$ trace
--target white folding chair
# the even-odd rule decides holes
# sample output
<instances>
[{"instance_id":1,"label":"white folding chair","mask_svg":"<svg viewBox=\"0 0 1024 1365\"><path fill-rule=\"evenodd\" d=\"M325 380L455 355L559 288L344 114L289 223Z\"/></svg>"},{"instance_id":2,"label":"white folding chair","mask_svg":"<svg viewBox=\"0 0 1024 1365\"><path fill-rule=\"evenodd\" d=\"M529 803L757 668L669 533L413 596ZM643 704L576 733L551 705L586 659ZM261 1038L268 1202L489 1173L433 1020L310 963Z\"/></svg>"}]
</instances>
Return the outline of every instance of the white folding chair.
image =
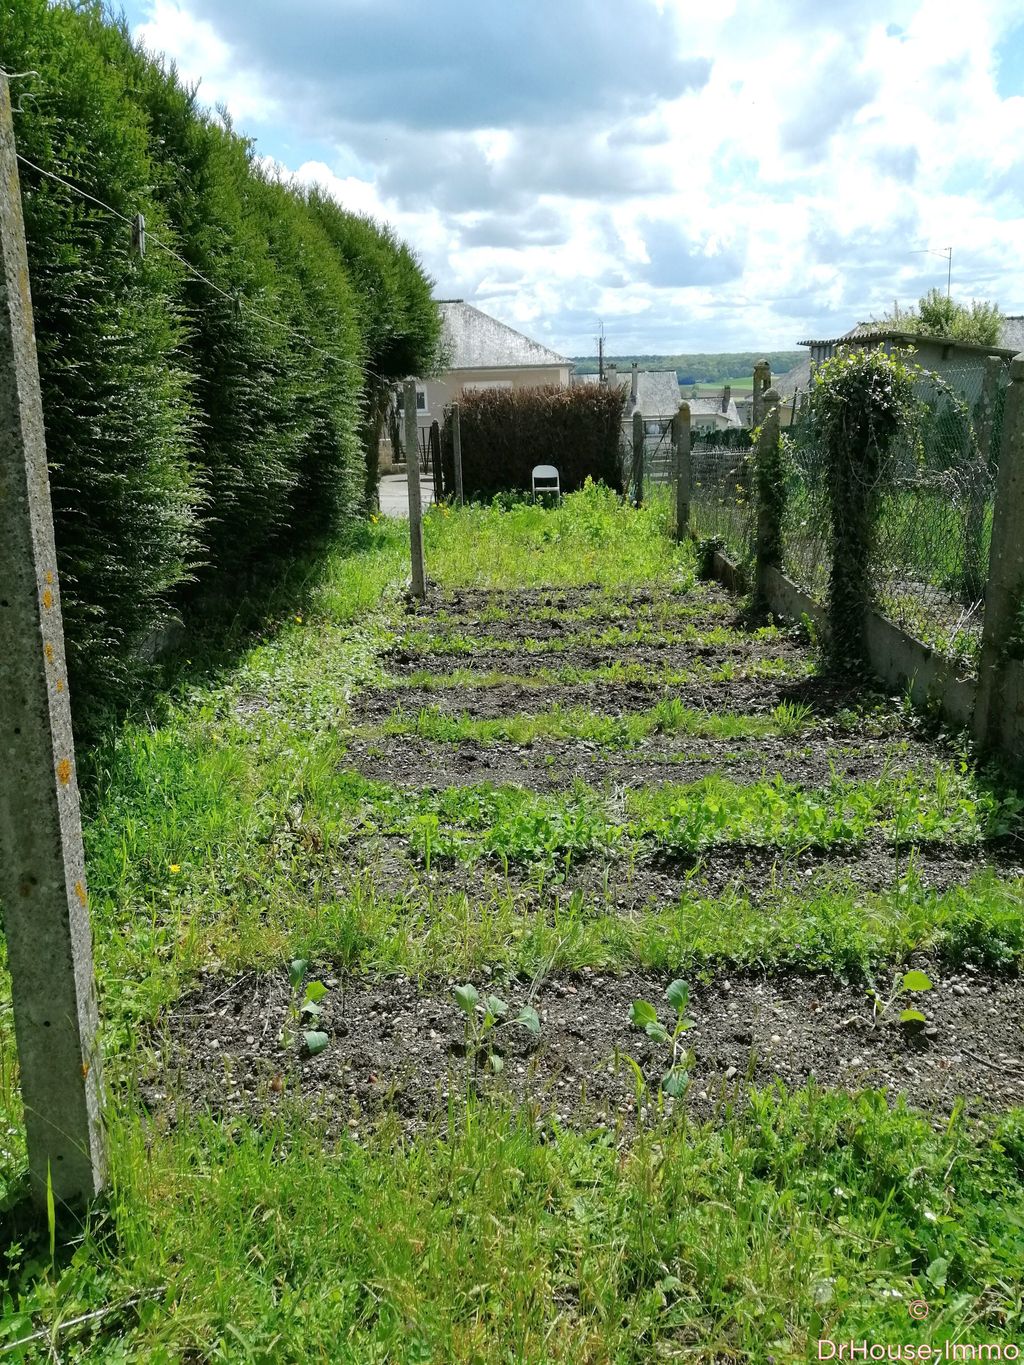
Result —
<instances>
[{"instance_id":1,"label":"white folding chair","mask_svg":"<svg viewBox=\"0 0 1024 1365\"><path fill-rule=\"evenodd\" d=\"M537 465L532 472L532 493L535 501L539 493L553 493L560 503L560 482L559 473L556 467L549 465Z\"/></svg>"}]
</instances>

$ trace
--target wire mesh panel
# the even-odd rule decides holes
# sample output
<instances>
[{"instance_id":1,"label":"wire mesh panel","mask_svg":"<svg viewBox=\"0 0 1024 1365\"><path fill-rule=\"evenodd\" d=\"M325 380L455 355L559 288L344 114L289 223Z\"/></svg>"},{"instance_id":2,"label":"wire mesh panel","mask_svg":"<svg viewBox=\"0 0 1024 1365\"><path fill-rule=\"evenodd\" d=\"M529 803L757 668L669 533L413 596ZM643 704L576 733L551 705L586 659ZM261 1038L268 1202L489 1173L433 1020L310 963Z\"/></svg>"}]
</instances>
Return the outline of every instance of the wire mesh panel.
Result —
<instances>
[{"instance_id":1,"label":"wire mesh panel","mask_svg":"<svg viewBox=\"0 0 1024 1365\"><path fill-rule=\"evenodd\" d=\"M998 444L998 407L1009 374L1004 366L993 376L995 384L986 394L983 366L977 365L922 376L916 387L919 408L916 438L902 441L893 449L877 500L875 545L871 563L874 598L880 610L898 625L936 649L969 663L975 662L980 645L985 584L988 566Z\"/></svg>"},{"instance_id":2,"label":"wire mesh panel","mask_svg":"<svg viewBox=\"0 0 1024 1365\"><path fill-rule=\"evenodd\" d=\"M670 484L674 478L672 416L645 417L642 462L638 460L634 449L632 419L623 422L620 435L620 458L623 475L623 485L632 496L652 486Z\"/></svg>"},{"instance_id":3,"label":"wire mesh panel","mask_svg":"<svg viewBox=\"0 0 1024 1365\"><path fill-rule=\"evenodd\" d=\"M694 436L691 448L691 523L699 539L718 541L729 556L739 562L747 561L752 551L755 523L752 489L752 454L748 440L725 442L721 433L701 433ZM737 433L746 439L747 433Z\"/></svg>"},{"instance_id":4,"label":"wire mesh panel","mask_svg":"<svg viewBox=\"0 0 1024 1365\"><path fill-rule=\"evenodd\" d=\"M1005 366L986 368L983 355L977 362L921 374L916 384L917 414L911 433L892 445L873 488L873 541L869 568L872 597L881 613L927 644L968 664L976 661L980 643L1002 408L1009 373ZM804 589L823 602L829 589L831 533L827 453L815 439L812 423L801 422L786 432L790 443L787 499L783 529L783 569Z\"/></svg>"},{"instance_id":5,"label":"wire mesh panel","mask_svg":"<svg viewBox=\"0 0 1024 1365\"><path fill-rule=\"evenodd\" d=\"M813 437L808 426L801 422L786 432L788 447L788 483L783 522L782 569L795 583L821 603L826 600L831 564L831 540L826 457L824 449Z\"/></svg>"}]
</instances>

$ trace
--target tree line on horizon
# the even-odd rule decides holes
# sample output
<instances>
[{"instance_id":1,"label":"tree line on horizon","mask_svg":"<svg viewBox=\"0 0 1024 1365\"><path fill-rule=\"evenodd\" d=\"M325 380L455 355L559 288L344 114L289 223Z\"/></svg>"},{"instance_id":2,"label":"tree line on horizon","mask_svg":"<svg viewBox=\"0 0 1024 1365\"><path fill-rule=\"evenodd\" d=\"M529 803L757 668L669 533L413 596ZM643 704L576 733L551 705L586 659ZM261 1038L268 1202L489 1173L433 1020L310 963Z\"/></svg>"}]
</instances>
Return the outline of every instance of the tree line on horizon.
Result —
<instances>
[{"instance_id":1,"label":"tree line on horizon","mask_svg":"<svg viewBox=\"0 0 1024 1365\"><path fill-rule=\"evenodd\" d=\"M629 371L634 360L643 369L653 371L676 371L678 381L681 385L699 383L719 384L741 375L753 374L754 364L763 359L768 359L774 375L786 373L807 355L805 350L775 352L707 353L653 355L605 356L605 364L616 364L620 371ZM572 357L577 373L586 374L599 372L598 356Z\"/></svg>"}]
</instances>

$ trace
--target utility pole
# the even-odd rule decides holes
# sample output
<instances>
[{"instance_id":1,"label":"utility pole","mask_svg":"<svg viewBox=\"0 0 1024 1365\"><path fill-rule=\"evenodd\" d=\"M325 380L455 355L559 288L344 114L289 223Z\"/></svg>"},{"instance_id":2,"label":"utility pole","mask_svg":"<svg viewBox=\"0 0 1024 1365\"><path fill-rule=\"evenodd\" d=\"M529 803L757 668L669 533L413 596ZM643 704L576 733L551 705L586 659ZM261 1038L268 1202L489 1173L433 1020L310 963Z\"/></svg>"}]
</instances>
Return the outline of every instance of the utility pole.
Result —
<instances>
[{"instance_id":1,"label":"utility pole","mask_svg":"<svg viewBox=\"0 0 1024 1365\"><path fill-rule=\"evenodd\" d=\"M599 377L599 383L603 385L604 379L604 333L603 322L600 322L600 334L597 339L598 343Z\"/></svg>"},{"instance_id":2,"label":"utility pole","mask_svg":"<svg viewBox=\"0 0 1024 1365\"><path fill-rule=\"evenodd\" d=\"M82 1207L103 1189L106 1175L98 1021L82 837L39 378L10 96L6 77L0 74L0 493L0 880L33 1197L43 1206L50 1190L58 1206Z\"/></svg>"}]
</instances>

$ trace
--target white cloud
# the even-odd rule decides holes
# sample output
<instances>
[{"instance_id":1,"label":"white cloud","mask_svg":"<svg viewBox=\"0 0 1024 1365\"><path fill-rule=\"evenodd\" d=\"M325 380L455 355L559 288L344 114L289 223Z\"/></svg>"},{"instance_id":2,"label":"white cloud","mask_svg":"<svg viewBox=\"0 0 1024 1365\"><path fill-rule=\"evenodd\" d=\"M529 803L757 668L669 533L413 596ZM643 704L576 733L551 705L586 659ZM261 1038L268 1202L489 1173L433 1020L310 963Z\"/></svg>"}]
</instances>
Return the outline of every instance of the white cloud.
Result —
<instances>
[{"instance_id":1,"label":"white cloud","mask_svg":"<svg viewBox=\"0 0 1024 1365\"><path fill-rule=\"evenodd\" d=\"M281 143L299 148L291 175L322 184L347 207L389 220L425 261L443 296L464 295L571 354L589 350L602 317L611 351L786 348L808 333L833 333L945 281L945 263L922 249L953 246L953 291L967 297L995 297L1009 311L1024 312L1024 97L1000 99L996 86L998 42L1017 20L1016 0L975 0L968 25L958 0L772 0L748 0L697 10L694 0L660 0L661 39L678 43L645 92L643 65L631 62L625 9L617 68L599 69L595 87L575 112L557 83L560 59L573 89L583 88L571 57L544 46L544 77L531 85L528 117L515 118L507 90L491 95L478 79L468 83L481 109L502 113L476 127L464 108L452 115L463 72L420 85L410 109L357 120L326 88L311 83L304 99L274 70L274 37L279 29L293 54L319 38L301 8L261 9L259 27L240 40L238 0L145 0L151 6L141 36L176 60L187 79L202 77L205 99L225 102L241 129L252 119L279 130ZM365 54L333 52L334 80L343 85ZM592 38L587 51L607 60L607 41ZM706 59L706 80L692 75L696 58ZM492 81L496 63L480 58ZM643 30L650 45L657 21Z\"/></svg>"}]
</instances>

